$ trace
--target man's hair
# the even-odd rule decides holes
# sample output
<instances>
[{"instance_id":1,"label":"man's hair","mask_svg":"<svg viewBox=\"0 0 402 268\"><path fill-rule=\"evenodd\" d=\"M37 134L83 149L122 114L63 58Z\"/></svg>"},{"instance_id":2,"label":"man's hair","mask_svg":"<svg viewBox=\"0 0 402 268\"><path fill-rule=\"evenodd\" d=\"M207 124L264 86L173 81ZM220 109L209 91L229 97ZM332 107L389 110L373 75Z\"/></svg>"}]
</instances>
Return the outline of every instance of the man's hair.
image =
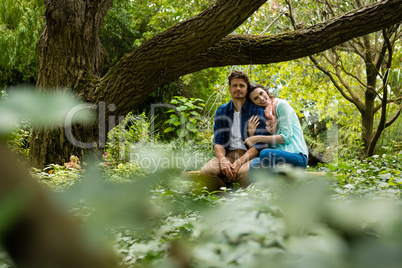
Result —
<instances>
[{"instance_id":1,"label":"man's hair","mask_svg":"<svg viewBox=\"0 0 402 268\"><path fill-rule=\"evenodd\" d=\"M274 98L275 96L269 92L267 88L264 86L260 84L250 84L248 88L247 95L245 95L249 98L250 93L256 89L259 88L263 89L267 94L270 98Z\"/></svg>"},{"instance_id":2,"label":"man's hair","mask_svg":"<svg viewBox=\"0 0 402 268\"><path fill-rule=\"evenodd\" d=\"M237 71L233 71L229 74L228 78L229 86L231 85L231 80L236 78L241 79L243 79L247 85L248 87L250 83L250 82L249 78L247 74L241 71L239 71L235 70Z\"/></svg>"}]
</instances>

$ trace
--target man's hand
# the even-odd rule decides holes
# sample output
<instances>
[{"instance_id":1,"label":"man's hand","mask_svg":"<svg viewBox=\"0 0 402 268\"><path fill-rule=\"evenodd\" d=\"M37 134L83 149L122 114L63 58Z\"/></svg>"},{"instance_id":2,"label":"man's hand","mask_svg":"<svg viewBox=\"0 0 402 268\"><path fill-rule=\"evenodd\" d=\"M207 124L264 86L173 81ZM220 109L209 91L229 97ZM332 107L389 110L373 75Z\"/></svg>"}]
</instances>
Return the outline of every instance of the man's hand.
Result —
<instances>
[{"instance_id":1,"label":"man's hand","mask_svg":"<svg viewBox=\"0 0 402 268\"><path fill-rule=\"evenodd\" d=\"M247 138L244 142L244 144L248 145L250 147L254 145L259 142L258 140L258 136L254 136Z\"/></svg>"},{"instance_id":2,"label":"man's hand","mask_svg":"<svg viewBox=\"0 0 402 268\"><path fill-rule=\"evenodd\" d=\"M240 159L238 159L232 164L232 168L233 178L231 178L231 182L235 182L237 177L238 172L243 163Z\"/></svg>"},{"instance_id":3,"label":"man's hand","mask_svg":"<svg viewBox=\"0 0 402 268\"><path fill-rule=\"evenodd\" d=\"M221 170L225 176L229 178L229 180L232 180L234 178L233 171L232 167L233 167L232 163L225 157L224 157L220 159L220 166Z\"/></svg>"}]
</instances>

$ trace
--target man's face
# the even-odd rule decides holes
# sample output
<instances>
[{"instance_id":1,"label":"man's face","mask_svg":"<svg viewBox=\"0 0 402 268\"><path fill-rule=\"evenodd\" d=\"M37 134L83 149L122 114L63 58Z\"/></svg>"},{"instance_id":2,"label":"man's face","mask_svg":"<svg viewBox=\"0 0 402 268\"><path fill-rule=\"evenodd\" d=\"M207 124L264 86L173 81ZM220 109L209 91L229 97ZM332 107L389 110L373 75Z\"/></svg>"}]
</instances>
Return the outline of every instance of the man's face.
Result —
<instances>
[{"instance_id":1,"label":"man's face","mask_svg":"<svg viewBox=\"0 0 402 268\"><path fill-rule=\"evenodd\" d=\"M238 100L245 99L246 97L247 89L247 85L244 79L238 78L233 78L231 81L229 88L229 91L233 100L237 99Z\"/></svg>"}]
</instances>

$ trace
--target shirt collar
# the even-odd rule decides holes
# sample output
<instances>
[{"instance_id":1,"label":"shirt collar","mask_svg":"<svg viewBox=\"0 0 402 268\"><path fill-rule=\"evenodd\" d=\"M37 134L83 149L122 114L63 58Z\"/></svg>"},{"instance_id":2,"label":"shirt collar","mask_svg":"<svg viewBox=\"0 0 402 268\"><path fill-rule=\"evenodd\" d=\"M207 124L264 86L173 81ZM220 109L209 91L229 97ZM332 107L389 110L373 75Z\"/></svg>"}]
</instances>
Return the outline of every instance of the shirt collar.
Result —
<instances>
[{"instance_id":1,"label":"shirt collar","mask_svg":"<svg viewBox=\"0 0 402 268\"><path fill-rule=\"evenodd\" d=\"M247 97L246 100L241 109L241 113L244 109L248 109L250 102L250 101ZM233 100L230 100L228 104L228 107L229 111L233 111L231 110L235 111L234 110Z\"/></svg>"}]
</instances>

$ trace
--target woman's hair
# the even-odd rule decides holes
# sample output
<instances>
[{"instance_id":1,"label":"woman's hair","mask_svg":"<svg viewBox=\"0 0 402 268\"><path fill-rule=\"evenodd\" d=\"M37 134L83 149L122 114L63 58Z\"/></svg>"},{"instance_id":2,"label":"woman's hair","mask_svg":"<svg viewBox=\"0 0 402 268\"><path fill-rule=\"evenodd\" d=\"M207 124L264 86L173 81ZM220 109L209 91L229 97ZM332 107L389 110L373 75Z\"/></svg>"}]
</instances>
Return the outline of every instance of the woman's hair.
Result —
<instances>
[{"instance_id":1,"label":"woman's hair","mask_svg":"<svg viewBox=\"0 0 402 268\"><path fill-rule=\"evenodd\" d=\"M275 96L273 94L269 93L268 89L262 85L260 84L250 84L249 88L248 86L247 97L249 98L250 93L256 89L259 88L263 89L268 95L270 98L274 98Z\"/></svg>"}]
</instances>

